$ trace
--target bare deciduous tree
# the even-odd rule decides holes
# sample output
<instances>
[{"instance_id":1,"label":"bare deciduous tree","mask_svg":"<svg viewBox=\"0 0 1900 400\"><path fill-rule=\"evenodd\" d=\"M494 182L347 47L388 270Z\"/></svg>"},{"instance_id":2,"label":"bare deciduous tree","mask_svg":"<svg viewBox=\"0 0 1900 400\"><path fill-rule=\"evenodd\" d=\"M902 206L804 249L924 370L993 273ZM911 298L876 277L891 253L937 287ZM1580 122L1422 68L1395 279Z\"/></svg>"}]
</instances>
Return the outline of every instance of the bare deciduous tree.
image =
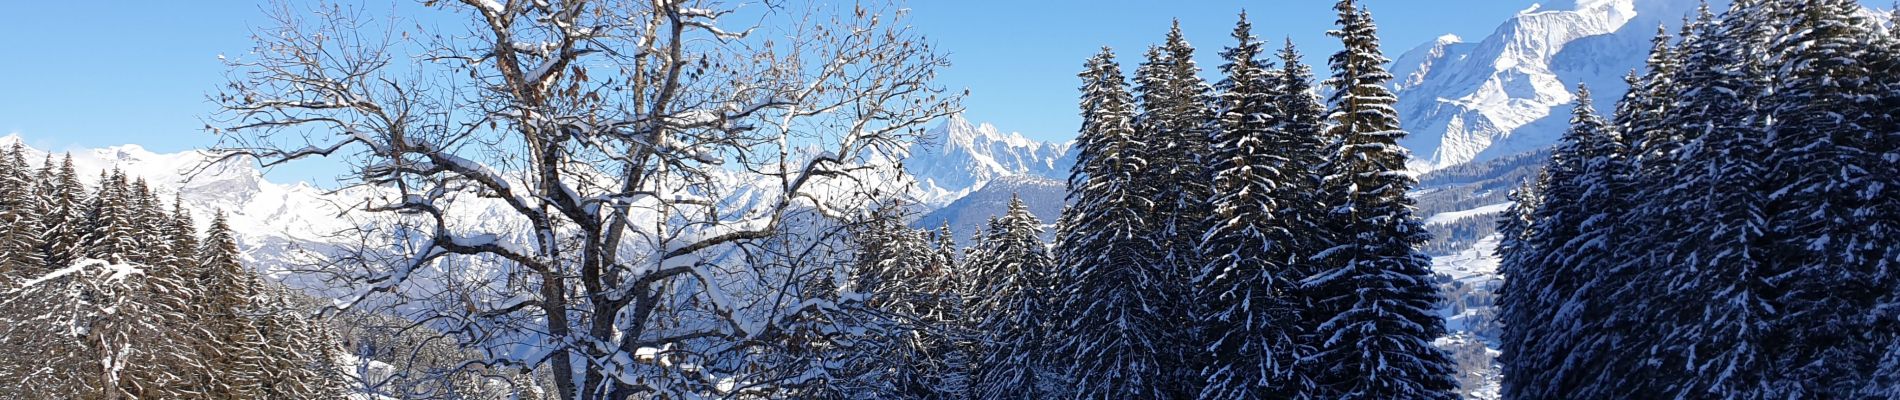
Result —
<instances>
[{"instance_id":1,"label":"bare deciduous tree","mask_svg":"<svg viewBox=\"0 0 1900 400\"><path fill-rule=\"evenodd\" d=\"M782 298L799 279L748 278L730 255L783 233L787 215L808 211L843 216L870 197L906 140L921 124L956 110L955 99L930 82L947 60L896 20L902 11L863 5L842 9L772 2L735 4L711 0L464 0L458 3L426 1L427 23L367 17L364 12L334 5L276 8L275 26L257 33L254 53L230 59L231 83L212 98L224 108L212 121L230 156L255 156L267 167L304 158L338 158L353 167L348 183L366 198L352 213L388 221L384 246L372 241L329 266L359 290L339 305L391 304L485 355L466 367L547 371L562 398L595 399L686 391L713 393L744 379L696 358L779 336L781 323L816 302ZM420 276L482 276L467 286L418 281ZM469 21L467 32L441 31L435 25ZM744 20L743 30L723 22Z\"/></svg>"}]
</instances>

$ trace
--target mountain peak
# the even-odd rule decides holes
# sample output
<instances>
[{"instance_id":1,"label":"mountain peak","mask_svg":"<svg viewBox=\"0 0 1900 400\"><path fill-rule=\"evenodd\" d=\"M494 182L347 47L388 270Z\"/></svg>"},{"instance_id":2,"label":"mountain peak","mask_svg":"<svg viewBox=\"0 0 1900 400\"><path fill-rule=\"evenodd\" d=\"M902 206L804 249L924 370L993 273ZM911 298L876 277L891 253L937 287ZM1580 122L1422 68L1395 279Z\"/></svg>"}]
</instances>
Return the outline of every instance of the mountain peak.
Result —
<instances>
[{"instance_id":1,"label":"mountain peak","mask_svg":"<svg viewBox=\"0 0 1900 400\"><path fill-rule=\"evenodd\" d=\"M1621 97L1623 74L1641 67L1657 25L1679 25L1680 17L1700 3L1693 0L1557 0L1528 8L1501 24L1491 35L1471 43L1446 35L1401 55L1392 68L1404 128L1413 134L1400 142L1413 152L1412 169L1424 171L1529 151L1551 145L1565 128L1574 95L1569 91L1580 82L1597 89L1602 98Z\"/></svg>"},{"instance_id":2,"label":"mountain peak","mask_svg":"<svg viewBox=\"0 0 1900 400\"><path fill-rule=\"evenodd\" d=\"M910 156L904 161L905 169L917 179L926 203L946 201L967 193L996 178L1020 175L1059 177L1068 169L1069 142L1044 142L1030 139L1018 132L1003 133L994 125L987 123L973 123L960 114L947 117L909 149Z\"/></svg>"}]
</instances>

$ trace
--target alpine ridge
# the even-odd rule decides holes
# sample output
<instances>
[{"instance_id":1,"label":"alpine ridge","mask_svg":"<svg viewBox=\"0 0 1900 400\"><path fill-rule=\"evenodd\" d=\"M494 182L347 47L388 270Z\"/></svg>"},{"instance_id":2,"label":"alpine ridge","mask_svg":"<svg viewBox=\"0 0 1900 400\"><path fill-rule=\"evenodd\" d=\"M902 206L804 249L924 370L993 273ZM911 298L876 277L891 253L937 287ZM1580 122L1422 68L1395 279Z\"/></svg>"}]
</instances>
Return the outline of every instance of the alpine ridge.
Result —
<instances>
[{"instance_id":1,"label":"alpine ridge","mask_svg":"<svg viewBox=\"0 0 1900 400\"><path fill-rule=\"evenodd\" d=\"M1650 42L1660 26L1673 30L1698 3L1686 0L1572 0L1532 6L1504 22L1490 35L1472 43L1449 34L1398 56L1393 69L1403 127L1414 134L1400 143L1412 151L1411 169L1427 171L1536 150L1553 144L1565 127L1575 95L1571 90L1579 81L1599 90L1603 98L1621 97L1623 76L1641 66Z\"/></svg>"}]
</instances>

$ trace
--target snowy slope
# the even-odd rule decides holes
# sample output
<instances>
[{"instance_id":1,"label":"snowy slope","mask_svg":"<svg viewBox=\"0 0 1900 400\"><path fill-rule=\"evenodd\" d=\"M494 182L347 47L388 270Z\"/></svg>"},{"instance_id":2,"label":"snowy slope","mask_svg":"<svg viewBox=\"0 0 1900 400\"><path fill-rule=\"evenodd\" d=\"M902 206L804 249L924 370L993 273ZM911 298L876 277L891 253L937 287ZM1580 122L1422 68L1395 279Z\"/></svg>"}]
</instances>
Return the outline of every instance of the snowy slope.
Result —
<instances>
[{"instance_id":1,"label":"snowy slope","mask_svg":"<svg viewBox=\"0 0 1900 400\"><path fill-rule=\"evenodd\" d=\"M1413 169L1430 170L1534 150L1554 143L1565 127L1577 82L1589 84L1599 97L1599 107L1607 107L1625 91L1622 77L1633 69L1640 68L1659 26L1679 26L1682 18L1698 4L1696 0L1561 0L1528 8L1503 23L1491 35L1471 43L1454 36L1441 37L1396 57L1393 69L1403 126L1412 134L1401 143L1413 152Z\"/></svg>"}]
</instances>

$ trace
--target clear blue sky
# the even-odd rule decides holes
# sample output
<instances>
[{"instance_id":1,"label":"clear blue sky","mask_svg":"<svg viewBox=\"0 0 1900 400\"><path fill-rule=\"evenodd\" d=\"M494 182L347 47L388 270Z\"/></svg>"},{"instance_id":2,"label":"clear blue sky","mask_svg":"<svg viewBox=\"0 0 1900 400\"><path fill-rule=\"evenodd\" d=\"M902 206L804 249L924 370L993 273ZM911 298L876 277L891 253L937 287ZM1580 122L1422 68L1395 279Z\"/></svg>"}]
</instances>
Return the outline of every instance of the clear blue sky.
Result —
<instances>
[{"instance_id":1,"label":"clear blue sky","mask_svg":"<svg viewBox=\"0 0 1900 400\"><path fill-rule=\"evenodd\" d=\"M215 110L204 96L225 81L218 54L242 54L250 48L250 29L267 25L260 1L25 1L9 3L0 16L0 133L20 133L35 147L58 149L137 143L156 151L171 152L212 145L216 139L203 129L202 117ZM972 91L964 103L972 120L993 122L1005 131L1020 131L1038 139L1065 139L1076 129L1076 73L1084 59L1104 44L1116 48L1129 69L1147 45L1159 41L1173 18L1179 18L1190 40L1201 50L1203 68L1211 70L1239 10L1248 8L1258 36L1273 40L1289 35L1303 46L1310 63L1319 63L1338 46L1323 34L1332 24L1331 0L1221 1L1100 0L1094 1L911 0L912 24L950 54L954 65L942 75L942 85ZM1365 0L1380 24L1387 50L1392 56L1447 32L1474 40L1487 34L1508 16L1533 4L1534 0ZM316 176L300 167L272 175ZM384 0L365 0L374 5L389 4Z\"/></svg>"}]
</instances>

